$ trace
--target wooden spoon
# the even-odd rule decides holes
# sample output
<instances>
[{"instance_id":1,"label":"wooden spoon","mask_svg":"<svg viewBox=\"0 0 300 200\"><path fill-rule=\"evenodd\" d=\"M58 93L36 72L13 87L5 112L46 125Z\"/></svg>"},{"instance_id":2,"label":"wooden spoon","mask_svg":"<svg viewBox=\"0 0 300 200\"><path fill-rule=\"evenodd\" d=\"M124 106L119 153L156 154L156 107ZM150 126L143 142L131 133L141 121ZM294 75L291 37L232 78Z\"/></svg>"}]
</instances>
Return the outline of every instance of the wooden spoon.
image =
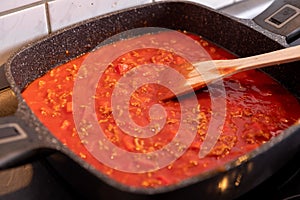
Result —
<instances>
[{"instance_id":1,"label":"wooden spoon","mask_svg":"<svg viewBox=\"0 0 300 200\"><path fill-rule=\"evenodd\" d=\"M249 57L227 60L213 60L193 63L194 68L187 74L187 83L176 89L175 93L167 92L164 96L159 99L165 101L166 100L174 98L175 96L179 96L192 92L191 88L195 90L198 90L215 81L242 71L270 66L275 66L281 64L300 60L300 44L299 46L291 47L271 52L253 56ZM189 85L192 87L187 87Z\"/></svg>"}]
</instances>

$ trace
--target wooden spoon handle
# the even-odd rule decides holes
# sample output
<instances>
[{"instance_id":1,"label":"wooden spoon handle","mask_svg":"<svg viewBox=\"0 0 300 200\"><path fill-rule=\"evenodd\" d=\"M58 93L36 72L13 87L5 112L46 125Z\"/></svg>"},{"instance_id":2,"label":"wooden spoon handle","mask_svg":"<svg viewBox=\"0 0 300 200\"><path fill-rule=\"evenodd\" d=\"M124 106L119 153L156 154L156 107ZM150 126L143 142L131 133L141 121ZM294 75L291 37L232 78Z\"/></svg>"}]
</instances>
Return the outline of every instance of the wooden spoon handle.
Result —
<instances>
[{"instance_id":1,"label":"wooden spoon handle","mask_svg":"<svg viewBox=\"0 0 300 200\"><path fill-rule=\"evenodd\" d=\"M300 60L300 45L271 52L249 57L229 60L213 60L193 63L195 68L187 74L188 76L187 83L181 87L177 88L176 95L181 95L190 92L190 87L186 87L191 85L193 89L197 90L216 80L229 76L242 71L276 65ZM172 99L175 95L172 93L164 95L166 96L162 100Z\"/></svg>"},{"instance_id":2,"label":"wooden spoon handle","mask_svg":"<svg viewBox=\"0 0 300 200\"><path fill-rule=\"evenodd\" d=\"M217 69L218 69L222 72L226 72L227 71L236 73L242 71L259 68L281 64L300 60L300 45L283 49L271 52L258 55L249 57L236 59L228 60L223 60L217 61L217 60L214 62Z\"/></svg>"}]
</instances>

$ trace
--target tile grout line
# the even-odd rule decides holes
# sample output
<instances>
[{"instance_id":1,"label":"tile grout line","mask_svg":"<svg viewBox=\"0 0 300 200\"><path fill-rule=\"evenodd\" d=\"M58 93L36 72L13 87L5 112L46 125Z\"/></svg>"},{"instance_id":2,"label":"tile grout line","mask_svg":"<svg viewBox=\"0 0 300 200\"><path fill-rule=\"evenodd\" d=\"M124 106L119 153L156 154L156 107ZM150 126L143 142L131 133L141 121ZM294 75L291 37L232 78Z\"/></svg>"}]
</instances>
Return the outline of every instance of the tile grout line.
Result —
<instances>
[{"instance_id":1,"label":"tile grout line","mask_svg":"<svg viewBox=\"0 0 300 200\"><path fill-rule=\"evenodd\" d=\"M26 4L26 5L14 8L4 11L0 12L0 16L2 16L7 15L12 13L21 11L35 6L41 5L45 2L41 1L37 1L39 2L35 2L30 4Z\"/></svg>"},{"instance_id":2,"label":"tile grout line","mask_svg":"<svg viewBox=\"0 0 300 200\"><path fill-rule=\"evenodd\" d=\"M49 35L52 31L51 24L50 15L48 1L46 0L42 1L45 3L45 8L46 20L46 24L48 32Z\"/></svg>"}]
</instances>

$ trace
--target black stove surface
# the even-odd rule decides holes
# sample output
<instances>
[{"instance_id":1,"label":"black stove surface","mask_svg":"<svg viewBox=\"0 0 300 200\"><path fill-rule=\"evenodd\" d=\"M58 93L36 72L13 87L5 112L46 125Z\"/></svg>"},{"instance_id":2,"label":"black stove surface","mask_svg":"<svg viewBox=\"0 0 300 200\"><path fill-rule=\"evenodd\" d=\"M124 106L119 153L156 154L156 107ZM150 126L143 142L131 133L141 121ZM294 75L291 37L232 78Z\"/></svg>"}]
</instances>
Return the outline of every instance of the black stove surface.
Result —
<instances>
[{"instance_id":1,"label":"black stove surface","mask_svg":"<svg viewBox=\"0 0 300 200\"><path fill-rule=\"evenodd\" d=\"M86 199L78 194L59 176L57 175L45 160L39 160L27 165L12 169L0 172L0 200L41 200L39 199L48 200L73 200ZM237 199L238 200L268 199L269 200L293 200L300 199L300 154L298 154L284 167L270 178L254 189Z\"/></svg>"}]
</instances>

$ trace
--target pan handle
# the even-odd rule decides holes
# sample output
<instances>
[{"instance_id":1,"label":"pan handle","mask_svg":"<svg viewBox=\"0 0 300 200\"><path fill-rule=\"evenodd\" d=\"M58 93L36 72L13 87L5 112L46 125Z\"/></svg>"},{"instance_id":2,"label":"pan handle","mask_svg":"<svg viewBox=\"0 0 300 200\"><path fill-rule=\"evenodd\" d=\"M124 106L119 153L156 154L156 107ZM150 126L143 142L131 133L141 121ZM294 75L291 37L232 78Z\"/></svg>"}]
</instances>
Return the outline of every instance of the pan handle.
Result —
<instances>
[{"instance_id":1,"label":"pan handle","mask_svg":"<svg viewBox=\"0 0 300 200\"><path fill-rule=\"evenodd\" d=\"M0 66L0 169L4 169L12 167L23 164L28 162L32 159L38 156L43 149L47 152L48 151L45 144L38 139L38 135L34 128L30 127L21 119L14 114L11 113L17 109L17 101L12 90L9 88L10 86L6 80L4 72L3 67Z\"/></svg>"},{"instance_id":2,"label":"pan handle","mask_svg":"<svg viewBox=\"0 0 300 200\"><path fill-rule=\"evenodd\" d=\"M300 43L300 1L296 0L276 0L263 12L257 16L253 19L255 23L268 30L272 32L283 36L286 38L286 42L291 46L299 45Z\"/></svg>"},{"instance_id":3,"label":"pan handle","mask_svg":"<svg viewBox=\"0 0 300 200\"><path fill-rule=\"evenodd\" d=\"M23 164L28 162L36 156L38 155L38 150L41 149L41 145L34 131L30 128L23 122L15 116L13 115L11 116L1 117L0 120L0 169L4 169L12 167Z\"/></svg>"}]
</instances>

